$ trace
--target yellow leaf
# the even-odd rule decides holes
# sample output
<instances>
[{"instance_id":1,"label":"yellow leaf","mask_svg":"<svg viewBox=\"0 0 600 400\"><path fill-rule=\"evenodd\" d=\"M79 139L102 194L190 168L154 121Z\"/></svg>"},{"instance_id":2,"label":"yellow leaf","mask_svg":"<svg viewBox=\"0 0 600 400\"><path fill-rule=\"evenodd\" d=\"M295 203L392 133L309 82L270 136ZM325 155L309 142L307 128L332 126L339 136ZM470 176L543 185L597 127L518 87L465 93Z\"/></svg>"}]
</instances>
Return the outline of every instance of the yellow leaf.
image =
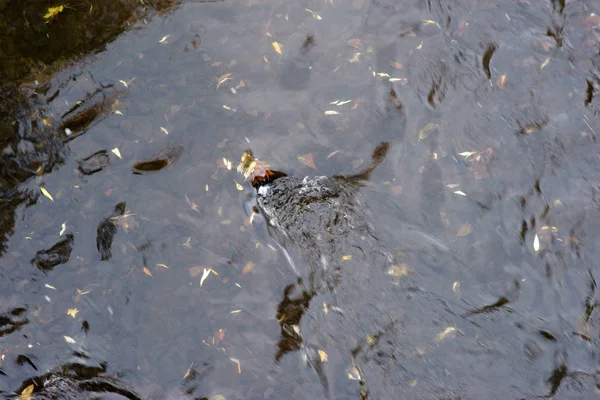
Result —
<instances>
[{"instance_id":1,"label":"yellow leaf","mask_svg":"<svg viewBox=\"0 0 600 400\"><path fill-rule=\"evenodd\" d=\"M272 42L272 45L274 49L277 53L281 55L282 54L281 45L281 44L275 41L276 42Z\"/></svg>"},{"instance_id":2,"label":"yellow leaf","mask_svg":"<svg viewBox=\"0 0 600 400\"><path fill-rule=\"evenodd\" d=\"M50 118L44 118L43 121L44 125L47 126L51 126L52 124L52 122Z\"/></svg>"},{"instance_id":3,"label":"yellow leaf","mask_svg":"<svg viewBox=\"0 0 600 400\"><path fill-rule=\"evenodd\" d=\"M456 332L456 328L452 327L447 327L444 331L437 335L434 339L435 342L439 342L446 338L449 334Z\"/></svg>"},{"instance_id":4,"label":"yellow leaf","mask_svg":"<svg viewBox=\"0 0 600 400\"><path fill-rule=\"evenodd\" d=\"M316 166L315 166L312 153L310 153L300 156L298 156L298 160L303 164L307 166L316 170L317 170Z\"/></svg>"},{"instance_id":5,"label":"yellow leaf","mask_svg":"<svg viewBox=\"0 0 600 400\"><path fill-rule=\"evenodd\" d=\"M344 261L350 260L352 259L352 255L345 255L343 256L342 256L341 260Z\"/></svg>"},{"instance_id":6,"label":"yellow leaf","mask_svg":"<svg viewBox=\"0 0 600 400\"><path fill-rule=\"evenodd\" d=\"M53 198L49 192L43 187L40 188L40 189L43 195L48 198L53 202L54 202Z\"/></svg>"},{"instance_id":7,"label":"yellow leaf","mask_svg":"<svg viewBox=\"0 0 600 400\"><path fill-rule=\"evenodd\" d=\"M409 268L404 264L398 264L400 265L395 265L389 268L387 272L389 276L390 275L397 277L402 277L407 275L412 272L410 268Z\"/></svg>"},{"instance_id":8,"label":"yellow leaf","mask_svg":"<svg viewBox=\"0 0 600 400\"><path fill-rule=\"evenodd\" d=\"M171 34L167 35L160 39L162 40L159 40L159 43L169 43L165 41L167 40L167 39L170 35Z\"/></svg>"},{"instance_id":9,"label":"yellow leaf","mask_svg":"<svg viewBox=\"0 0 600 400\"><path fill-rule=\"evenodd\" d=\"M167 135L169 134L168 130L166 128L162 127L159 128Z\"/></svg>"},{"instance_id":10,"label":"yellow leaf","mask_svg":"<svg viewBox=\"0 0 600 400\"><path fill-rule=\"evenodd\" d=\"M156 264L156 266L161 267L167 269L169 268L167 265L163 264Z\"/></svg>"},{"instance_id":11,"label":"yellow leaf","mask_svg":"<svg viewBox=\"0 0 600 400\"><path fill-rule=\"evenodd\" d=\"M148 268L144 267L143 268L143 272L147 275L151 277L153 277L152 273L151 272Z\"/></svg>"},{"instance_id":12,"label":"yellow leaf","mask_svg":"<svg viewBox=\"0 0 600 400\"><path fill-rule=\"evenodd\" d=\"M64 6L62 5L54 7L49 7L47 12L44 16L44 19L50 19L55 17L64 10Z\"/></svg>"},{"instance_id":13,"label":"yellow leaf","mask_svg":"<svg viewBox=\"0 0 600 400\"><path fill-rule=\"evenodd\" d=\"M77 314L80 311L77 308L67 309L67 315L71 316L71 317L75 318Z\"/></svg>"},{"instance_id":14,"label":"yellow leaf","mask_svg":"<svg viewBox=\"0 0 600 400\"><path fill-rule=\"evenodd\" d=\"M472 226L469 224L463 224L459 230L456 235L458 237L467 236L471 234L472 232Z\"/></svg>"},{"instance_id":15,"label":"yellow leaf","mask_svg":"<svg viewBox=\"0 0 600 400\"><path fill-rule=\"evenodd\" d=\"M328 360L328 356L326 352L322 350L319 349L318 351L320 358L321 362L327 362Z\"/></svg>"},{"instance_id":16,"label":"yellow leaf","mask_svg":"<svg viewBox=\"0 0 600 400\"><path fill-rule=\"evenodd\" d=\"M241 191L245 190L244 189L242 185L238 183L234 180L234 181L236 184L236 186L237 190Z\"/></svg>"},{"instance_id":17,"label":"yellow leaf","mask_svg":"<svg viewBox=\"0 0 600 400\"><path fill-rule=\"evenodd\" d=\"M34 384L31 384L25 388L21 393L19 397L19 400L31 400L34 389Z\"/></svg>"}]
</instances>

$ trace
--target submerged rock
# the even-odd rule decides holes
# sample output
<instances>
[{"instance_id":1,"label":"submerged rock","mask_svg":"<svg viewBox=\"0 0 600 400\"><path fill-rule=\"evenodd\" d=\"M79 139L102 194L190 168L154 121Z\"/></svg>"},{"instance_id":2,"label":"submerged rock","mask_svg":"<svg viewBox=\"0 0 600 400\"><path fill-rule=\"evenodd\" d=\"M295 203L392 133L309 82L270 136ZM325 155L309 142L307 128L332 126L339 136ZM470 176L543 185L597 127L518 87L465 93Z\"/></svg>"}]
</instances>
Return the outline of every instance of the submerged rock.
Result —
<instances>
[{"instance_id":1,"label":"submerged rock","mask_svg":"<svg viewBox=\"0 0 600 400\"><path fill-rule=\"evenodd\" d=\"M52 270L57 265L63 264L69 261L73 246L74 238L73 234L67 234L65 238L46 250L41 250L37 252L35 256L31 261L31 263L41 270L46 271Z\"/></svg>"}]
</instances>

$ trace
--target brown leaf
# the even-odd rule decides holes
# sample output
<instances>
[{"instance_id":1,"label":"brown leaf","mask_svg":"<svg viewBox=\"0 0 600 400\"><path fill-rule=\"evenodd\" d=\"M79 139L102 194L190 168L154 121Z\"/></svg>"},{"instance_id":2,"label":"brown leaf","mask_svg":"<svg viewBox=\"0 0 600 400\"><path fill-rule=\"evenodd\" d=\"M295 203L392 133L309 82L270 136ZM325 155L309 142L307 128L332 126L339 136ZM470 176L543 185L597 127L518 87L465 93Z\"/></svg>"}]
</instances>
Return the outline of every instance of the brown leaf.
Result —
<instances>
[{"instance_id":1,"label":"brown leaf","mask_svg":"<svg viewBox=\"0 0 600 400\"><path fill-rule=\"evenodd\" d=\"M317 170L313 158L313 154L311 153L306 154L301 156L298 156L298 160L303 164L307 166L316 170Z\"/></svg>"},{"instance_id":2,"label":"brown leaf","mask_svg":"<svg viewBox=\"0 0 600 400\"><path fill-rule=\"evenodd\" d=\"M244 267L243 268L241 274L244 275L248 274L249 273L254 269L255 265L252 261L248 261Z\"/></svg>"},{"instance_id":3,"label":"brown leaf","mask_svg":"<svg viewBox=\"0 0 600 400\"><path fill-rule=\"evenodd\" d=\"M399 70L403 69L404 65L399 62L390 62L390 63L394 68Z\"/></svg>"},{"instance_id":4,"label":"brown leaf","mask_svg":"<svg viewBox=\"0 0 600 400\"><path fill-rule=\"evenodd\" d=\"M347 41L347 44L357 49L359 49L362 47L362 43L360 39L358 38L354 38Z\"/></svg>"},{"instance_id":5,"label":"brown leaf","mask_svg":"<svg viewBox=\"0 0 600 400\"><path fill-rule=\"evenodd\" d=\"M144 267L143 268L143 272L147 275L151 277L153 277L152 273L151 272L148 268Z\"/></svg>"}]
</instances>

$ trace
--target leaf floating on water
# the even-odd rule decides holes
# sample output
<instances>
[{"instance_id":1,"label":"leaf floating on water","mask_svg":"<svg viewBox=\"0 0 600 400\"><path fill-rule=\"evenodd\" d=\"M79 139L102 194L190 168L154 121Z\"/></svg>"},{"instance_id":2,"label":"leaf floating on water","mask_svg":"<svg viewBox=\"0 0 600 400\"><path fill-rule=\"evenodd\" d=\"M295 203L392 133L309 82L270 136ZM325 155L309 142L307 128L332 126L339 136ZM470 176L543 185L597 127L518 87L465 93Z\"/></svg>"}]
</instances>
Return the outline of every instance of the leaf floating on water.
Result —
<instances>
[{"instance_id":1,"label":"leaf floating on water","mask_svg":"<svg viewBox=\"0 0 600 400\"><path fill-rule=\"evenodd\" d=\"M54 202L53 198L49 192L43 187L40 187L40 189L43 195L48 198L53 202Z\"/></svg>"},{"instance_id":2,"label":"leaf floating on water","mask_svg":"<svg viewBox=\"0 0 600 400\"><path fill-rule=\"evenodd\" d=\"M275 41L271 43L274 49L277 53L281 55L282 53L281 46L282 48L281 44Z\"/></svg>"},{"instance_id":3,"label":"leaf floating on water","mask_svg":"<svg viewBox=\"0 0 600 400\"><path fill-rule=\"evenodd\" d=\"M61 231L59 232L59 236L62 236L66 230L66 222L62 224L61 227Z\"/></svg>"},{"instance_id":4,"label":"leaf floating on water","mask_svg":"<svg viewBox=\"0 0 600 400\"><path fill-rule=\"evenodd\" d=\"M399 62L390 62L391 66L396 69L400 70L404 68L403 64Z\"/></svg>"},{"instance_id":5,"label":"leaf floating on water","mask_svg":"<svg viewBox=\"0 0 600 400\"><path fill-rule=\"evenodd\" d=\"M354 48L359 49L362 47L362 43L360 39L358 38L354 38L347 41L347 44Z\"/></svg>"},{"instance_id":6,"label":"leaf floating on water","mask_svg":"<svg viewBox=\"0 0 600 400\"><path fill-rule=\"evenodd\" d=\"M536 233L534 237L533 246L534 251L537 252L539 251L540 247L540 243L538 234Z\"/></svg>"},{"instance_id":7,"label":"leaf floating on water","mask_svg":"<svg viewBox=\"0 0 600 400\"><path fill-rule=\"evenodd\" d=\"M452 289L457 295L457 296L461 297L462 295L460 288L460 282L457 281L453 283Z\"/></svg>"},{"instance_id":8,"label":"leaf floating on water","mask_svg":"<svg viewBox=\"0 0 600 400\"><path fill-rule=\"evenodd\" d=\"M64 336L64 338L66 342L71 344L75 344L77 342L74 339L69 336Z\"/></svg>"},{"instance_id":9,"label":"leaf floating on water","mask_svg":"<svg viewBox=\"0 0 600 400\"><path fill-rule=\"evenodd\" d=\"M395 277L401 277L409 275L412 272L410 268L409 268L404 264L398 264L400 265L395 265L391 267L387 270L388 275L391 275Z\"/></svg>"},{"instance_id":10,"label":"leaf floating on water","mask_svg":"<svg viewBox=\"0 0 600 400\"><path fill-rule=\"evenodd\" d=\"M432 132L436 131L439 127L440 126L434 123L428 123L420 130L419 135L419 141L422 140L426 139Z\"/></svg>"},{"instance_id":11,"label":"leaf floating on water","mask_svg":"<svg viewBox=\"0 0 600 400\"><path fill-rule=\"evenodd\" d=\"M351 102L353 100L346 100L344 101L340 101L336 104L339 106L341 106Z\"/></svg>"},{"instance_id":12,"label":"leaf floating on water","mask_svg":"<svg viewBox=\"0 0 600 400\"><path fill-rule=\"evenodd\" d=\"M122 159L120 152L118 148L115 148L110 151L115 154L118 158Z\"/></svg>"},{"instance_id":13,"label":"leaf floating on water","mask_svg":"<svg viewBox=\"0 0 600 400\"><path fill-rule=\"evenodd\" d=\"M47 12L44 16L43 18L48 20L56 17L59 13L63 12L64 8L63 4L59 6L53 7L49 7Z\"/></svg>"},{"instance_id":14,"label":"leaf floating on water","mask_svg":"<svg viewBox=\"0 0 600 400\"><path fill-rule=\"evenodd\" d=\"M224 156L222 160L224 165L228 170L231 170L232 168L232 162L226 158Z\"/></svg>"},{"instance_id":15,"label":"leaf floating on water","mask_svg":"<svg viewBox=\"0 0 600 400\"><path fill-rule=\"evenodd\" d=\"M298 160L304 165L310 168L317 170L316 166L314 162L313 155L312 153L309 153L304 155L298 156Z\"/></svg>"},{"instance_id":16,"label":"leaf floating on water","mask_svg":"<svg viewBox=\"0 0 600 400\"><path fill-rule=\"evenodd\" d=\"M506 81L507 76L504 74L500 76L499 76L497 80L496 79L496 84L499 88L503 89L505 87Z\"/></svg>"},{"instance_id":17,"label":"leaf floating on water","mask_svg":"<svg viewBox=\"0 0 600 400\"><path fill-rule=\"evenodd\" d=\"M55 287L49 284L47 284L43 285L47 288L54 290L57 290Z\"/></svg>"},{"instance_id":18,"label":"leaf floating on water","mask_svg":"<svg viewBox=\"0 0 600 400\"><path fill-rule=\"evenodd\" d=\"M318 352L320 359L321 362L327 362L328 360L328 356L326 352L322 350L319 349Z\"/></svg>"},{"instance_id":19,"label":"leaf floating on water","mask_svg":"<svg viewBox=\"0 0 600 400\"><path fill-rule=\"evenodd\" d=\"M35 387L34 384L31 384L24 389L23 390L19 396L19 400L30 400L32 399L32 395Z\"/></svg>"},{"instance_id":20,"label":"leaf floating on water","mask_svg":"<svg viewBox=\"0 0 600 400\"><path fill-rule=\"evenodd\" d=\"M159 128L167 135L169 134L168 130L166 128L162 127Z\"/></svg>"},{"instance_id":21,"label":"leaf floating on water","mask_svg":"<svg viewBox=\"0 0 600 400\"><path fill-rule=\"evenodd\" d=\"M464 192L460 191L456 191L453 193L459 195L463 196L467 196Z\"/></svg>"},{"instance_id":22,"label":"leaf floating on water","mask_svg":"<svg viewBox=\"0 0 600 400\"><path fill-rule=\"evenodd\" d=\"M255 265L252 261L248 261L243 268L241 273L242 275L242 276L247 274L251 272L254 269Z\"/></svg>"},{"instance_id":23,"label":"leaf floating on water","mask_svg":"<svg viewBox=\"0 0 600 400\"><path fill-rule=\"evenodd\" d=\"M318 20L322 20L322 17L316 13L309 9L305 8L306 11L312 14L313 18L317 19Z\"/></svg>"},{"instance_id":24,"label":"leaf floating on water","mask_svg":"<svg viewBox=\"0 0 600 400\"><path fill-rule=\"evenodd\" d=\"M156 264L156 266L161 267L167 269L169 268L167 265L163 264Z\"/></svg>"},{"instance_id":25,"label":"leaf floating on water","mask_svg":"<svg viewBox=\"0 0 600 400\"><path fill-rule=\"evenodd\" d=\"M237 190L242 191L244 190L243 186L236 181L234 179L234 181L236 185Z\"/></svg>"},{"instance_id":26,"label":"leaf floating on water","mask_svg":"<svg viewBox=\"0 0 600 400\"><path fill-rule=\"evenodd\" d=\"M542 70L548 65L550 61L550 57L549 57L541 64L540 69L541 70Z\"/></svg>"},{"instance_id":27,"label":"leaf floating on water","mask_svg":"<svg viewBox=\"0 0 600 400\"><path fill-rule=\"evenodd\" d=\"M185 373L183 378L184 380L190 375L192 368L194 364L195 363L192 363Z\"/></svg>"},{"instance_id":28,"label":"leaf floating on water","mask_svg":"<svg viewBox=\"0 0 600 400\"><path fill-rule=\"evenodd\" d=\"M236 314L241 312L243 310L239 309L238 310L234 310L229 313L231 314Z\"/></svg>"},{"instance_id":29,"label":"leaf floating on water","mask_svg":"<svg viewBox=\"0 0 600 400\"><path fill-rule=\"evenodd\" d=\"M340 113L334 110L328 110L324 112L324 115L339 115Z\"/></svg>"},{"instance_id":30,"label":"leaf floating on water","mask_svg":"<svg viewBox=\"0 0 600 400\"><path fill-rule=\"evenodd\" d=\"M328 159L330 158L339 152L339 150L337 150L332 152L325 158Z\"/></svg>"},{"instance_id":31,"label":"leaf floating on water","mask_svg":"<svg viewBox=\"0 0 600 400\"><path fill-rule=\"evenodd\" d=\"M347 60L351 63L355 63L360 61L360 59L361 53L355 53L353 57Z\"/></svg>"},{"instance_id":32,"label":"leaf floating on water","mask_svg":"<svg viewBox=\"0 0 600 400\"><path fill-rule=\"evenodd\" d=\"M444 330L444 331L437 335L434 339L435 342L439 342L446 338L449 334L456 332L456 328L452 327L449 327Z\"/></svg>"},{"instance_id":33,"label":"leaf floating on water","mask_svg":"<svg viewBox=\"0 0 600 400\"><path fill-rule=\"evenodd\" d=\"M114 113L115 114L119 115L123 115L123 113L119 110L115 110Z\"/></svg>"},{"instance_id":34,"label":"leaf floating on water","mask_svg":"<svg viewBox=\"0 0 600 400\"><path fill-rule=\"evenodd\" d=\"M352 255L345 255L341 257L341 261L347 261L352 259Z\"/></svg>"},{"instance_id":35,"label":"leaf floating on water","mask_svg":"<svg viewBox=\"0 0 600 400\"><path fill-rule=\"evenodd\" d=\"M75 318L77 314L80 311L76 308L72 308L67 310L67 315L72 316L70 317Z\"/></svg>"},{"instance_id":36,"label":"leaf floating on water","mask_svg":"<svg viewBox=\"0 0 600 400\"><path fill-rule=\"evenodd\" d=\"M153 277L152 273L151 272L147 267L143 267L143 272L147 275L151 277Z\"/></svg>"},{"instance_id":37,"label":"leaf floating on water","mask_svg":"<svg viewBox=\"0 0 600 400\"><path fill-rule=\"evenodd\" d=\"M459 230L456 235L458 237L467 236L471 234L472 232L472 228L471 224L463 224Z\"/></svg>"},{"instance_id":38,"label":"leaf floating on water","mask_svg":"<svg viewBox=\"0 0 600 400\"><path fill-rule=\"evenodd\" d=\"M426 25L433 24L437 24L436 21L432 20L425 20L422 22Z\"/></svg>"},{"instance_id":39,"label":"leaf floating on water","mask_svg":"<svg viewBox=\"0 0 600 400\"><path fill-rule=\"evenodd\" d=\"M52 122L50 118L44 118L43 121L44 125L47 126L51 126L52 124Z\"/></svg>"},{"instance_id":40,"label":"leaf floating on water","mask_svg":"<svg viewBox=\"0 0 600 400\"><path fill-rule=\"evenodd\" d=\"M219 88L221 84L230 79L231 73L227 73L217 78L217 89Z\"/></svg>"},{"instance_id":41,"label":"leaf floating on water","mask_svg":"<svg viewBox=\"0 0 600 400\"><path fill-rule=\"evenodd\" d=\"M238 373L241 374L241 365L240 361L234 358L230 358L231 361L237 364L238 369Z\"/></svg>"},{"instance_id":42,"label":"leaf floating on water","mask_svg":"<svg viewBox=\"0 0 600 400\"><path fill-rule=\"evenodd\" d=\"M474 155L478 153L476 152L465 151L457 154L464 157L467 162L469 158Z\"/></svg>"},{"instance_id":43,"label":"leaf floating on water","mask_svg":"<svg viewBox=\"0 0 600 400\"><path fill-rule=\"evenodd\" d=\"M169 34L165 36L159 40L159 43L169 43L167 42L166 41L170 35L171 34Z\"/></svg>"},{"instance_id":44,"label":"leaf floating on water","mask_svg":"<svg viewBox=\"0 0 600 400\"><path fill-rule=\"evenodd\" d=\"M202 287L203 283L205 280L209 275L212 269L210 268L205 268L202 275L200 282L200 286Z\"/></svg>"}]
</instances>

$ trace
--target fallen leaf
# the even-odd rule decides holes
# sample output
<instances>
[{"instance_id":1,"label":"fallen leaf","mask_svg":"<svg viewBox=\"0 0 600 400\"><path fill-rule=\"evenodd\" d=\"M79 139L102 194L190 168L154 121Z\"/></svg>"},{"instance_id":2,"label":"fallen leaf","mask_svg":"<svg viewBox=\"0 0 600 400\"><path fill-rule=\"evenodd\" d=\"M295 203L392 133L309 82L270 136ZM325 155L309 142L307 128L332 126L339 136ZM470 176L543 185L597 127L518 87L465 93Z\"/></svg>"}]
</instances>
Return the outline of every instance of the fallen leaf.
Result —
<instances>
[{"instance_id":1,"label":"fallen leaf","mask_svg":"<svg viewBox=\"0 0 600 400\"><path fill-rule=\"evenodd\" d=\"M170 34L165 36L159 40L159 43L169 43L165 41L168 39L167 38L171 35Z\"/></svg>"},{"instance_id":2,"label":"fallen leaf","mask_svg":"<svg viewBox=\"0 0 600 400\"><path fill-rule=\"evenodd\" d=\"M122 159L120 152L118 148L115 148L110 151L113 152L118 158Z\"/></svg>"},{"instance_id":3,"label":"fallen leaf","mask_svg":"<svg viewBox=\"0 0 600 400\"><path fill-rule=\"evenodd\" d=\"M537 252L539 251L540 247L540 243L538 234L536 233L534 237L533 246L534 251Z\"/></svg>"},{"instance_id":4,"label":"fallen leaf","mask_svg":"<svg viewBox=\"0 0 600 400\"><path fill-rule=\"evenodd\" d=\"M167 135L169 134L168 130L166 128L162 127L159 128Z\"/></svg>"},{"instance_id":5,"label":"fallen leaf","mask_svg":"<svg viewBox=\"0 0 600 400\"><path fill-rule=\"evenodd\" d=\"M202 287L204 281L208 276L210 274L211 270L210 268L205 268L202 275L200 282L200 286Z\"/></svg>"},{"instance_id":6,"label":"fallen leaf","mask_svg":"<svg viewBox=\"0 0 600 400\"><path fill-rule=\"evenodd\" d=\"M216 77L217 83L217 89L219 88L221 84L230 79L231 73L227 73L223 75L217 78Z\"/></svg>"},{"instance_id":7,"label":"fallen leaf","mask_svg":"<svg viewBox=\"0 0 600 400\"><path fill-rule=\"evenodd\" d=\"M71 344L75 344L77 342L74 339L69 336L64 336L64 338L66 342Z\"/></svg>"},{"instance_id":8,"label":"fallen leaf","mask_svg":"<svg viewBox=\"0 0 600 400\"><path fill-rule=\"evenodd\" d=\"M23 390L19 396L19 400L31 400L34 389L34 384L31 384L24 389Z\"/></svg>"},{"instance_id":9,"label":"fallen leaf","mask_svg":"<svg viewBox=\"0 0 600 400\"><path fill-rule=\"evenodd\" d=\"M231 361L237 364L238 369L238 373L241 374L241 365L240 361L234 358L230 358Z\"/></svg>"},{"instance_id":10,"label":"fallen leaf","mask_svg":"<svg viewBox=\"0 0 600 400\"><path fill-rule=\"evenodd\" d=\"M389 268L387 272L389 276L390 275L396 277L401 277L409 275L409 274L413 271L404 264L398 264L400 265L395 265Z\"/></svg>"},{"instance_id":11,"label":"fallen leaf","mask_svg":"<svg viewBox=\"0 0 600 400\"><path fill-rule=\"evenodd\" d=\"M444 339L450 334L454 332L456 332L456 328L452 327L449 327L444 330L444 331L437 335L434 339L435 342L439 342Z\"/></svg>"},{"instance_id":12,"label":"fallen leaf","mask_svg":"<svg viewBox=\"0 0 600 400\"><path fill-rule=\"evenodd\" d=\"M418 138L419 138L419 141L422 140L426 139L432 132L436 131L439 127L439 125L431 122L427 124L420 130Z\"/></svg>"},{"instance_id":13,"label":"fallen leaf","mask_svg":"<svg viewBox=\"0 0 600 400\"><path fill-rule=\"evenodd\" d=\"M183 378L184 380L190 375L192 368L194 364L195 363L192 363L185 373Z\"/></svg>"},{"instance_id":14,"label":"fallen leaf","mask_svg":"<svg viewBox=\"0 0 600 400\"><path fill-rule=\"evenodd\" d=\"M358 38L354 38L347 41L347 44L355 48L359 49L362 47L362 43L360 39Z\"/></svg>"},{"instance_id":15,"label":"fallen leaf","mask_svg":"<svg viewBox=\"0 0 600 400\"><path fill-rule=\"evenodd\" d=\"M63 4L59 6L53 7L49 7L47 12L44 16L43 18L46 19L51 19L56 17L59 13L63 12L64 8Z\"/></svg>"},{"instance_id":16,"label":"fallen leaf","mask_svg":"<svg viewBox=\"0 0 600 400\"><path fill-rule=\"evenodd\" d=\"M347 261L352 259L352 255L345 255L341 257L341 261Z\"/></svg>"},{"instance_id":17,"label":"fallen leaf","mask_svg":"<svg viewBox=\"0 0 600 400\"><path fill-rule=\"evenodd\" d=\"M241 274L244 275L248 274L249 273L254 269L255 265L252 261L248 261L243 268Z\"/></svg>"},{"instance_id":18,"label":"fallen leaf","mask_svg":"<svg viewBox=\"0 0 600 400\"><path fill-rule=\"evenodd\" d=\"M467 236L471 234L472 232L472 228L471 224L463 224L458 231L456 235L458 237Z\"/></svg>"},{"instance_id":19,"label":"fallen leaf","mask_svg":"<svg viewBox=\"0 0 600 400\"><path fill-rule=\"evenodd\" d=\"M163 264L156 264L156 266L161 267L167 269L169 268L167 265Z\"/></svg>"},{"instance_id":20,"label":"fallen leaf","mask_svg":"<svg viewBox=\"0 0 600 400\"><path fill-rule=\"evenodd\" d=\"M275 51L279 54L281 55L282 53L281 46L282 48L281 44L275 41L273 43L272 41L272 46Z\"/></svg>"},{"instance_id":21,"label":"fallen leaf","mask_svg":"<svg viewBox=\"0 0 600 400\"><path fill-rule=\"evenodd\" d=\"M317 170L316 166L314 162L313 155L312 153L309 153L304 155L298 156L298 160L303 164L308 167Z\"/></svg>"},{"instance_id":22,"label":"fallen leaf","mask_svg":"<svg viewBox=\"0 0 600 400\"><path fill-rule=\"evenodd\" d=\"M326 352L322 350L319 349L318 352L321 362L327 362L328 360L328 356Z\"/></svg>"},{"instance_id":23,"label":"fallen leaf","mask_svg":"<svg viewBox=\"0 0 600 400\"><path fill-rule=\"evenodd\" d=\"M340 113L334 110L328 110L324 112L324 115L339 115Z\"/></svg>"},{"instance_id":24,"label":"fallen leaf","mask_svg":"<svg viewBox=\"0 0 600 400\"><path fill-rule=\"evenodd\" d=\"M238 182L234 180L234 181L236 185L237 190L242 191L244 190L243 186L241 184L237 183Z\"/></svg>"},{"instance_id":25,"label":"fallen leaf","mask_svg":"<svg viewBox=\"0 0 600 400\"><path fill-rule=\"evenodd\" d=\"M389 63L391 64L393 68L400 70L403 69L404 65L399 62L395 62L393 61Z\"/></svg>"},{"instance_id":26,"label":"fallen leaf","mask_svg":"<svg viewBox=\"0 0 600 400\"><path fill-rule=\"evenodd\" d=\"M453 193L459 195L463 196L467 196L466 193L465 193L461 191L456 191Z\"/></svg>"},{"instance_id":27,"label":"fallen leaf","mask_svg":"<svg viewBox=\"0 0 600 400\"><path fill-rule=\"evenodd\" d=\"M496 85L501 89L505 87L506 81L507 76L504 74L498 77L496 81Z\"/></svg>"},{"instance_id":28,"label":"fallen leaf","mask_svg":"<svg viewBox=\"0 0 600 400\"><path fill-rule=\"evenodd\" d=\"M53 202L54 202L53 198L49 192L43 187L40 187L40 189L43 195L48 198Z\"/></svg>"},{"instance_id":29,"label":"fallen leaf","mask_svg":"<svg viewBox=\"0 0 600 400\"><path fill-rule=\"evenodd\" d=\"M72 308L67 310L67 315L72 316L70 317L75 318L77 314L80 311L76 308Z\"/></svg>"},{"instance_id":30,"label":"fallen leaf","mask_svg":"<svg viewBox=\"0 0 600 400\"><path fill-rule=\"evenodd\" d=\"M61 225L61 229L59 233L59 236L62 236L66 230L66 222Z\"/></svg>"},{"instance_id":31,"label":"fallen leaf","mask_svg":"<svg viewBox=\"0 0 600 400\"><path fill-rule=\"evenodd\" d=\"M152 273L151 272L147 267L143 267L143 272L147 275L151 277L153 277Z\"/></svg>"},{"instance_id":32,"label":"fallen leaf","mask_svg":"<svg viewBox=\"0 0 600 400\"><path fill-rule=\"evenodd\" d=\"M338 150L331 152L327 157L326 159L329 159L330 158L339 152L339 150Z\"/></svg>"},{"instance_id":33,"label":"fallen leaf","mask_svg":"<svg viewBox=\"0 0 600 400\"><path fill-rule=\"evenodd\" d=\"M49 284L47 284L43 285L47 288L54 290L57 290L55 287Z\"/></svg>"},{"instance_id":34,"label":"fallen leaf","mask_svg":"<svg viewBox=\"0 0 600 400\"><path fill-rule=\"evenodd\" d=\"M351 58L347 60L351 63L355 63L360 61L360 59L361 53L355 53L352 58Z\"/></svg>"},{"instance_id":35,"label":"fallen leaf","mask_svg":"<svg viewBox=\"0 0 600 400\"><path fill-rule=\"evenodd\" d=\"M308 12L312 14L313 18L318 19L316 20L321 20L322 18L321 16L314 12L309 9L304 9Z\"/></svg>"}]
</instances>

